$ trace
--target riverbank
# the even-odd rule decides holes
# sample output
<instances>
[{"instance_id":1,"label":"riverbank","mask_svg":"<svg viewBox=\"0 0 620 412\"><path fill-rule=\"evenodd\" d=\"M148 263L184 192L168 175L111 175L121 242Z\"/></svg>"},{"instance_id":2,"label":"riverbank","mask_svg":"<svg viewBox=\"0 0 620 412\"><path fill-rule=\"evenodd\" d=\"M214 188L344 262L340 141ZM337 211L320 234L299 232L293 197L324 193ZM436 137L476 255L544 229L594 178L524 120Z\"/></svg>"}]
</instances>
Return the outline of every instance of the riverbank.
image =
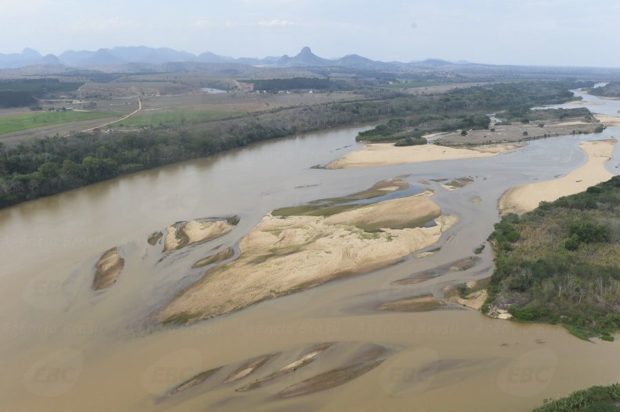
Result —
<instances>
[{"instance_id":1,"label":"riverbank","mask_svg":"<svg viewBox=\"0 0 620 412\"><path fill-rule=\"evenodd\" d=\"M181 161L209 156L255 143L348 125L365 124L396 116L430 115L444 110L442 101L431 95L404 95L391 93L378 99L372 98L283 108L257 112L242 117L170 126L160 125L129 132L115 130L76 134L67 138L53 137L25 142L19 145L0 147L0 208L41 197L55 194L112 178ZM568 89L576 85L572 82L522 82L517 84L496 84L481 88L460 89L445 93L446 98L454 97L467 102L468 112L483 112L511 109L517 95L522 103L530 106L565 102L573 96Z\"/></svg>"},{"instance_id":2,"label":"riverbank","mask_svg":"<svg viewBox=\"0 0 620 412\"><path fill-rule=\"evenodd\" d=\"M563 177L547 181L528 184L515 187L510 189L503 194L499 201L499 208L502 214L516 213L521 214L533 210L542 202L552 202L562 197L585 191L589 187L610 179L614 175L606 169L605 164L611 159L614 147L617 142L614 138L609 140L591 141L581 142L580 147L587 155L586 163Z\"/></svg>"},{"instance_id":3,"label":"riverbank","mask_svg":"<svg viewBox=\"0 0 620 412\"><path fill-rule=\"evenodd\" d=\"M326 165L326 169L362 168L435 161L491 157L501 153L512 151L520 146L514 145L492 145L480 146L473 148L456 148L431 144L415 146L398 147L391 143L377 143L375 144L367 144L362 149L354 151Z\"/></svg>"},{"instance_id":4,"label":"riverbank","mask_svg":"<svg viewBox=\"0 0 620 412\"><path fill-rule=\"evenodd\" d=\"M326 216L296 216L276 217L268 215L246 236L239 242L240 256L234 261L207 272L202 279L181 293L157 314L157 320L166 323L181 323L214 317L242 309L255 303L308 289L335 279L364 273L391 265L414 252L437 242L442 234L455 223L456 218L452 216L442 216L439 208L431 199L431 191L417 195L379 202Z\"/></svg>"}]
</instances>

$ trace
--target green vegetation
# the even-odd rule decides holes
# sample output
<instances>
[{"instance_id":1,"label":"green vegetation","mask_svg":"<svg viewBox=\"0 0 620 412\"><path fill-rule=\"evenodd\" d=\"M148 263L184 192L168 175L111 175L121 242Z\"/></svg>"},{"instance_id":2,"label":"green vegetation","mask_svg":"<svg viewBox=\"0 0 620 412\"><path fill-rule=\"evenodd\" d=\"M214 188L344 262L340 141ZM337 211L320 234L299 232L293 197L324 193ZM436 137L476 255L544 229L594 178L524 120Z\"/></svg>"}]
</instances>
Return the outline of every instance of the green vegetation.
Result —
<instances>
[{"instance_id":1,"label":"green vegetation","mask_svg":"<svg viewBox=\"0 0 620 412\"><path fill-rule=\"evenodd\" d=\"M114 113L104 112L61 111L55 111L51 112L35 112L20 114L0 116L0 135L28 129L36 128L72 122L91 120L114 117L119 115Z\"/></svg>"},{"instance_id":2,"label":"green vegetation","mask_svg":"<svg viewBox=\"0 0 620 412\"><path fill-rule=\"evenodd\" d=\"M402 138L395 142L395 146L409 146L420 145L424 145L428 143L427 139L421 137L417 137L407 136L409 137Z\"/></svg>"},{"instance_id":3,"label":"green vegetation","mask_svg":"<svg viewBox=\"0 0 620 412\"><path fill-rule=\"evenodd\" d=\"M544 127L544 123L550 121L560 121L565 119L569 119L573 120L580 117L586 122L590 122L595 119L589 109L585 108L572 108L566 109L562 108L554 109L549 109L533 110L520 107L516 107L497 114L497 117L501 118L503 124L509 124L513 122L520 122L525 124L532 123L538 123L538 127Z\"/></svg>"},{"instance_id":4,"label":"green vegetation","mask_svg":"<svg viewBox=\"0 0 620 412\"><path fill-rule=\"evenodd\" d=\"M119 127L169 127L173 128L182 127L186 125L197 124L234 117L241 115L243 113L220 111L197 111L179 110L177 111L153 112L139 114L131 117L116 124Z\"/></svg>"},{"instance_id":5,"label":"green vegetation","mask_svg":"<svg viewBox=\"0 0 620 412\"><path fill-rule=\"evenodd\" d=\"M55 137L27 142L14 147L0 147L0 207L60 192L128 173L151 168L183 160L207 156L253 143L300 133L394 117L410 116L414 114L450 116L454 113L464 114L527 102L532 105L560 103L573 97L569 89L576 87L574 81L556 82L527 82L493 85L454 90L445 94L416 96L408 95L390 95L384 98L319 104L308 106L273 109L265 112L248 114L241 117L197 123L187 123L173 127L155 126L134 132L114 131L109 133L79 134L69 138Z\"/></svg>"},{"instance_id":6,"label":"green vegetation","mask_svg":"<svg viewBox=\"0 0 620 412\"><path fill-rule=\"evenodd\" d=\"M0 108L15 107L23 107L36 104L36 99L54 93L68 92L76 90L84 83L78 82L62 82L57 79L20 79L16 80L0 80Z\"/></svg>"},{"instance_id":7,"label":"green vegetation","mask_svg":"<svg viewBox=\"0 0 620 412\"><path fill-rule=\"evenodd\" d=\"M444 132L460 129L487 129L491 121L487 115L476 115L458 116L454 117L446 116L436 116L432 115L420 116L408 119L397 118L391 119L386 123L377 126L373 129L359 133L357 140L369 142L390 142L395 141L397 146L404 146L420 144L427 144L426 140L422 136L427 133Z\"/></svg>"},{"instance_id":8,"label":"green vegetation","mask_svg":"<svg viewBox=\"0 0 620 412\"><path fill-rule=\"evenodd\" d=\"M620 82L616 81L617 82L611 82L602 87L598 87L590 89L589 92L593 95L604 97L614 97L612 98L620 97Z\"/></svg>"},{"instance_id":9,"label":"green vegetation","mask_svg":"<svg viewBox=\"0 0 620 412\"><path fill-rule=\"evenodd\" d=\"M577 391L566 397L561 399L550 401L545 401L544 405L534 410L533 412L620 412L620 384L614 384L609 386L595 386L585 390Z\"/></svg>"},{"instance_id":10,"label":"green vegetation","mask_svg":"<svg viewBox=\"0 0 620 412\"><path fill-rule=\"evenodd\" d=\"M571 82L520 82L518 83L497 84L453 90L432 99L418 98L426 102L411 111L412 115L408 118L394 118L371 130L360 133L357 139L361 141L374 142L397 142L409 138L419 138L428 133L444 132L462 130L466 136L468 129L488 129L491 119L484 113L497 112L505 112L511 120L516 116L527 121L559 118L578 115L591 116L589 109L564 109L535 111L530 108L547 104L564 102L573 99L573 94L569 91Z\"/></svg>"},{"instance_id":11,"label":"green vegetation","mask_svg":"<svg viewBox=\"0 0 620 412\"><path fill-rule=\"evenodd\" d=\"M613 340L612 334L620 328L620 177L616 176L607 182L589 188L586 192L562 198L552 203L542 203L539 208L520 217L513 215L506 216L497 224L491 237L497 253L495 270L488 289L489 297L485 305L487 311L493 306L509 310L516 320L545 322L564 325L571 333L581 338L599 337L606 340Z\"/></svg>"}]
</instances>

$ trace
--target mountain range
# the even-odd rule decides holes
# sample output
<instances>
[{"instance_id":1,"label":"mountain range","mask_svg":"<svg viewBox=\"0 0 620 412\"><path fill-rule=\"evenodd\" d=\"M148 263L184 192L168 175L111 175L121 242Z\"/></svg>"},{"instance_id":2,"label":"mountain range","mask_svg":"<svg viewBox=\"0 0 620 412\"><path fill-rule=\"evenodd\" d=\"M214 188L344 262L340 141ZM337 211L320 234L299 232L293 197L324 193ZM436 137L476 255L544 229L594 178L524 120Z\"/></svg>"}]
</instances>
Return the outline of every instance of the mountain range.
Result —
<instances>
[{"instance_id":1,"label":"mountain range","mask_svg":"<svg viewBox=\"0 0 620 412\"><path fill-rule=\"evenodd\" d=\"M35 50L27 48L20 53L0 54L0 69L14 69L32 66L61 66L73 68L90 68L113 67L128 65L164 65L170 63L206 63L237 64L264 67L339 67L369 70L379 70L396 69L414 63L386 62L378 61L354 54L348 55L338 59L328 59L317 56L309 47L305 47L295 56L284 55L275 57L255 58L235 58L223 56L208 52L196 55L192 53L166 48L154 48L143 46L134 47L117 47L92 51L67 51L57 56L52 54L43 55ZM454 64L440 60L427 60L415 64L442 65L449 65Z\"/></svg>"}]
</instances>

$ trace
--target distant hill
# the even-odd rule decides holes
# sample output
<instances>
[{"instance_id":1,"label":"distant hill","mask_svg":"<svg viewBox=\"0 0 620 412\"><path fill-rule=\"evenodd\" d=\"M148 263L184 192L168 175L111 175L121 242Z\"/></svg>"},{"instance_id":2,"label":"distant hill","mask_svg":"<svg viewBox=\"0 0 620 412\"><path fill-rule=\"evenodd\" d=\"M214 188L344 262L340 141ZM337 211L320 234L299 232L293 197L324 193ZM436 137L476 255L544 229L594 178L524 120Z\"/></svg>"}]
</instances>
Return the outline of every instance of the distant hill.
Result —
<instances>
[{"instance_id":1,"label":"distant hill","mask_svg":"<svg viewBox=\"0 0 620 412\"><path fill-rule=\"evenodd\" d=\"M328 66L332 64L332 62L328 60L322 58L314 54L309 47L304 47L296 56L292 57L285 55L280 58L275 65L282 67L313 67Z\"/></svg>"},{"instance_id":2,"label":"distant hill","mask_svg":"<svg viewBox=\"0 0 620 412\"><path fill-rule=\"evenodd\" d=\"M20 53L4 54L0 54L0 68L17 68L32 65L40 64L43 58L41 54L36 51L32 49L26 48Z\"/></svg>"},{"instance_id":3,"label":"distant hill","mask_svg":"<svg viewBox=\"0 0 620 412\"><path fill-rule=\"evenodd\" d=\"M197 55L187 52L166 48L152 48L144 46L118 47L93 51L66 51L58 56L52 55L43 56L35 50L25 49L22 53L6 54L0 54L0 69L25 67L35 65L63 65L69 67L82 69L128 65L132 64L165 65L169 63L206 63L229 64L233 63L250 66L290 68L309 67L343 67L362 70L381 70L402 67L403 63L388 63L376 61L355 54L351 54L339 59L326 59L314 54L309 47L304 47L296 56L273 56L262 58L254 58L250 57L234 58L207 52Z\"/></svg>"},{"instance_id":4,"label":"distant hill","mask_svg":"<svg viewBox=\"0 0 620 412\"><path fill-rule=\"evenodd\" d=\"M171 70L189 71L206 69L221 73L237 73L250 71L257 67L265 68L297 69L302 68L326 70L343 70L368 72L405 73L424 73L433 72L458 73L462 75L490 76L494 78L503 76L534 75L540 78L574 75L593 74L603 76L611 74L615 77L620 76L618 69L601 69L569 67L518 66L479 64L464 61L452 62L439 59L431 59L409 62L386 62L374 60L357 54L348 54L341 58L329 59L318 56L308 47L304 47L294 56L271 56L262 58L250 57L235 58L216 54L208 51L198 55L169 48L155 48L143 46L133 46L94 50L66 51L57 56L50 54L44 56L35 50L27 48L20 53L0 54L0 70L18 70L22 72L43 73L82 70L95 70L105 72L130 73L141 72L159 72Z\"/></svg>"}]
</instances>

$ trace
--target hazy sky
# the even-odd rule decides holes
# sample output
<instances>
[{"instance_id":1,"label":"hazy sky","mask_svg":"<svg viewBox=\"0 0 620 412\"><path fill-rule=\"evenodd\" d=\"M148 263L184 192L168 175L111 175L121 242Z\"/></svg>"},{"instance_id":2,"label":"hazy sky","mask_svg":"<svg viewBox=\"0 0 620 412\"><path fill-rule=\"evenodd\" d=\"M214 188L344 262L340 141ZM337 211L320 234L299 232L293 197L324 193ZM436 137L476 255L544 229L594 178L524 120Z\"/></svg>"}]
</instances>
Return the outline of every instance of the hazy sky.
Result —
<instances>
[{"instance_id":1,"label":"hazy sky","mask_svg":"<svg viewBox=\"0 0 620 412\"><path fill-rule=\"evenodd\" d=\"M620 67L620 56L616 43L620 36L620 0L380 0L133 0L0 0L0 52L15 52L30 46L44 53L58 53L68 49L94 49L119 45L140 45L170 47L195 52L207 51L236 57L293 54L308 44L316 54L326 57L337 57L350 53L358 53L375 59L407 61L434 58L492 63Z\"/></svg>"}]
</instances>

